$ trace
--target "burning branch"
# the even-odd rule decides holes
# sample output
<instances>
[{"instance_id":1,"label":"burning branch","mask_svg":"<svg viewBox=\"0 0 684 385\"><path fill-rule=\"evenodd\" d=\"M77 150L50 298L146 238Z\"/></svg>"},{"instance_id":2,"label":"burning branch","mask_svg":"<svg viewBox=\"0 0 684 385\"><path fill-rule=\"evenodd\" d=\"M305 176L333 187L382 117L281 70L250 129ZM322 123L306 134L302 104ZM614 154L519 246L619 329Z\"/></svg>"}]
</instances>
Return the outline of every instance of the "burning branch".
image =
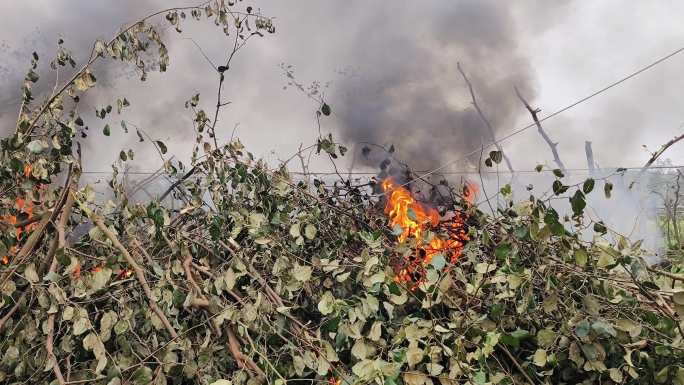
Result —
<instances>
[{"instance_id":1,"label":"burning branch","mask_svg":"<svg viewBox=\"0 0 684 385\"><path fill-rule=\"evenodd\" d=\"M457 63L457 68L463 77L468 86L472 101L473 105L481 119L485 124L488 130L492 140L498 151L502 153L504 159L510 172L514 173L512 165L509 159L496 139L493 127L482 111L477 102L473 87L471 83L462 68L460 64L461 63Z\"/></svg>"},{"instance_id":2,"label":"burning branch","mask_svg":"<svg viewBox=\"0 0 684 385\"><path fill-rule=\"evenodd\" d=\"M539 133L543 138L549 146L553 155L555 162L564 173L566 169L558 154L557 147L558 143L554 143L544 130L542 127L537 115L542 110L538 108L532 108L528 102L524 99L517 87L514 87L516 94L531 115L537 127Z\"/></svg>"},{"instance_id":3,"label":"burning branch","mask_svg":"<svg viewBox=\"0 0 684 385\"><path fill-rule=\"evenodd\" d=\"M437 210L427 207L416 200L406 188L396 185L390 177L382 181L382 188L387 194L385 213L389 216L390 226L402 231L398 236L399 242L404 242L410 237L416 239L416 252L404 260L395 277L395 281L400 283L413 282L412 290L424 280L425 267L438 255L444 256L444 262L456 263L468 238L464 215L457 213L451 218L441 221ZM449 237L434 236L429 239L424 238L425 232L432 228L440 228L447 233ZM467 186L468 189L464 195L465 199L469 201L473 198L472 186Z\"/></svg>"}]
</instances>

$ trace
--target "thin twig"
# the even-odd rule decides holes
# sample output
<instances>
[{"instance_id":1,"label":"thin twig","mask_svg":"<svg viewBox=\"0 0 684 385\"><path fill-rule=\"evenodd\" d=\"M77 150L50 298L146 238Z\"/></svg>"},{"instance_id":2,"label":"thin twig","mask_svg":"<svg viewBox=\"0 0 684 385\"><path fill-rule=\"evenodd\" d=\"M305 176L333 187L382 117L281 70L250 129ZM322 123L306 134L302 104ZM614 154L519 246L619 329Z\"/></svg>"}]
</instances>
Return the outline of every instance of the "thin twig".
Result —
<instances>
[{"instance_id":1,"label":"thin twig","mask_svg":"<svg viewBox=\"0 0 684 385\"><path fill-rule=\"evenodd\" d=\"M501 344L498 345L501 349L509 358L514 364L519 371L526 379L530 385L534 385L535 383L529 376L522 366L520 364L516 358L510 352L506 347Z\"/></svg>"},{"instance_id":2,"label":"thin twig","mask_svg":"<svg viewBox=\"0 0 684 385\"><path fill-rule=\"evenodd\" d=\"M684 134L676 137L667 142L660 147L660 149L653 153L651 157L645 164L641 169L635 180L630 183L629 188L631 189L636 182L648 169L667 149L681 140L684 139Z\"/></svg>"}]
</instances>

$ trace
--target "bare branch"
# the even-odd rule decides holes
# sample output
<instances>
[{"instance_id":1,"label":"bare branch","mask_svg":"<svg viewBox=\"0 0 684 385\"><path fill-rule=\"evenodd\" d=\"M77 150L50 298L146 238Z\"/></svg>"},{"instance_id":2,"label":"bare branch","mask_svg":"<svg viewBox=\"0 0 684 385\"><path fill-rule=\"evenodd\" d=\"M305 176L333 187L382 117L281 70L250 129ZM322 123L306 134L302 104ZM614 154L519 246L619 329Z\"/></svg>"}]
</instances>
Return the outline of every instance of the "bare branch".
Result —
<instances>
[{"instance_id":1,"label":"bare branch","mask_svg":"<svg viewBox=\"0 0 684 385\"><path fill-rule=\"evenodd\" d=\"M592 142L588 141L585 141L585 150L587 161L587 165L591 176L595 173L596 164L595 164L593 152L592 147Z\"/></svg>"},{"instance_id":2,"label":"bare branch","mask_svg":"<svg viewBox=\"0 0 684 385\"><path fill-rule=\"evenodd\" d=\"M558 153L557 148L558 143L554 143L544 130L539 120L537 114L542 110L538 108L532 108L528 102L523 97L517 87L514 87L516 94L531 115L535 123L539 133L546 142L550 148L554 158L555 162L562 171L565 172L566 168L560 158Z\"/></svg>"},{"instance_id":3,"label":"bare branch","mask_svg":"<svg viewBox=\"0 0 684 385\"><path fill-rule=\"evenodd\" d=\"M482 111L477 102L473 87L470 81L461 67L460 63L457 63L457 68L461 74L468 86L472 101L473 105L481 119L485 124L488 130L492 140L496 146L497 150L501 152L505 161L510 172L514 174L514 170L510 161L510 160L496 139L495 133L493 128L491 124Z\"/></svg>"}]
</instances>

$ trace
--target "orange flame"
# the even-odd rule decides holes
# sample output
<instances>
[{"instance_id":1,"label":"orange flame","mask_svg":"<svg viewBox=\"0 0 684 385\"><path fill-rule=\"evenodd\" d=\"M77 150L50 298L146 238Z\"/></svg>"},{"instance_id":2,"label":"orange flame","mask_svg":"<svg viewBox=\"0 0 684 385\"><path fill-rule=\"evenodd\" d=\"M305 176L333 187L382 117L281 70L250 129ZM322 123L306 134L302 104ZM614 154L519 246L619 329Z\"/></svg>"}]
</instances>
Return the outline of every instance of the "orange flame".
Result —
<instances>
[{"instance_id":1,"label":"orange flame","mask_svg":"<svg viewBox=\"0 0 684 385\"><path fill-rule=\"evenodd\" d=\"M464 244L468 239L464 215L459 213L455 214L450 218L440 222L440 215L436 209L427 207L416 200L409 190L396 184L390 177L382 182L383 191L388 193L385 211L389 218L391 228L402 229L398 237L399 242L405 242L410 236L416 240L416 253L403 259L403 266L397 271L395 282L415 282L412 289L416 288L424 279L425 267L430 264L435 256L441 254L446 260L452 264L456 263L461 254ZM472 204L477 190L475 186L467 184L464 189L464 199L468 204ZM425 231L431 228L439 228L449 235L446 240L436 235L428 239L424 238Z\"/></svg>"}]
</instances>

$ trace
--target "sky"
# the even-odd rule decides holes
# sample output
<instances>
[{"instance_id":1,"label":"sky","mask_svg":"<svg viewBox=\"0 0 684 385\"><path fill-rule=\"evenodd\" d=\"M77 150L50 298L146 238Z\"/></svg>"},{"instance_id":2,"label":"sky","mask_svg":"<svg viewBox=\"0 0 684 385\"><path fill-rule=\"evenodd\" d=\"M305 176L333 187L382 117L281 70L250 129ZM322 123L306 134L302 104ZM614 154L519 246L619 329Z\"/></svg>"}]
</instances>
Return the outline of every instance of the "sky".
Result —
<instances>
[{"instance_id":1,"label":"sky","mask_svg":"<svg viewBox=\"0 0 684 385\"><path fill-rule=\"evenodd\" d=\"M558 109L684 45L681 22L684 3L673 1L634 1L628 5L620 1L434 1L297 1L264 0L238 2L238 8L250 5L275 19L276 33L251 41L239 54L227 76L225 98L231 102L220 116L219 139L227 140L234 131L253 153L275 164L315 141L318 131L314 113L318 103L289 86L280 64L292 65L296 79L305 85L319 81L334 114L321 120L321 130L346 144L352 152L341 164L358 170L377 167L378 158L360 156L364 141L397 148L394 156L422 171L448 164L449 171L473 167L479 155L462 160L463 155L491 142L491 136L471 107L467 86L455 66L460 62L472 82L481 107L494 127L496 138L530 123L530 117L512 90L518 85L534 107L542 108L540 116ZM597 163L601 166L641 166L656 148L682 131L684 111L679 93L683 85L684 53L599 96L543 123L550 137L557 142L561 159L570 168L586 168L584 141L592 141ZM130 70L113 63L95 68L104 84L86 100L93 110L125 95L133 104L124 119L144 128L152 137L164 140L178 159L187 159L194 134L183 102L199 91L207 109L214 103L217 77L190 38L216 63L224 61L231 42L208 22L188 22L182 35L166 30L172 65L166 74L152 74L147 82L141 84ZM85 59L93 39L110 37L122 26L150 12L174 5L193 5L196 1L141 1L33 0L0 3L0 10L5 16L0 32L0 121L7 131L16 117L18 89L33 49L46 59L54 53L57 37L62 37L80 60ZM153 170L161 163L148 143L138 144L136 136L115 130L109 139L97 134L105 122L95 120L85 145L86 171L109 170L121 147L134 149L137 155L131 166L139 170ZM531 169L538 163L552 164L551 152L534 128L501 143L515 169ZM311 170L330 171L329 161L313 157ZM666 154L676 164L684 163L682 152L675 149ZM50 88L51 75L45 73L43 87Z\"/></svg>"},{"instance_id":2,"label":"sky","mask_svg":"<svg viewBox=\"0 0 684 385\"><path fill-rule=\"evenodd\" d=\"M555 1L436 0L412 1L243 0L236 7L251 7L274 20L277 33L250 41L237 55L225 77L224 101L231 101L222 111L217 129L219 142L237 135L250 151L274 166L315 141L319 131L315 112L320 105L289 84L282 67L289 66L299 84L316 85L334 113L321 119L320 133L331 134L351 150L338 164L341 170L375 171L388 154L372 144L396 149L391 158L419 170L461 171L477 169L480 148L492 141L492 136L473 108L466 83L456 67L459 62L472 84L480 107L491 124L496 139L532 122L513 90L516 85L543 117L684 46L684 1L559 0ZM134 131L126 135L119 127L120 116L104 122L91 113L123 96L133 104L122 117L130 124L142 127L150 137L164 141L176 160L188 161L194 139L190 112L182 106L194 93L201 94L201 106L210 111L215 103L217 75L196 46L218 65L225 61L232 42L209 22L185 22L182 35L167 27L164 36L170 51L170 69L164 74L151 74L145 83L140 83L132 69L108 61L93 68L99 84L83 98L81 114L89 116L90 136L82 141L85 172L86 182L105 181L121 149L133 149L136 154L128 166L139 172L156 170L162 163L149 141L139 143ZM598 96L543 123L567 168L586 168L585 141L591 141L596 162L602 167L637 167L643 165L655 149L683 131L684 119L682 101L684 53ZM56 78L45 65L54 54L58 38L63 38L79 63L86 60L93 40L110 38L122 27L150 13L167 7L197 4L189 0L30 0L0 2L0 11L4 17L0 27L0 134L12 132L18 108L20 86L34 49L43 58L38 92L52 89ZM621 233L649 239L655 249L661 240L652 223L653 201L625 189L625 180L616 182L615 200L592 198L590 207ZM515 170L530 170L540 163L555 168L550 150L534 127L501 143ZM549 176L518 175L520 185L550 185ZM312 156L309 171L332 171L328 158ZM684 152L675 146L664 155L675 165L684 164ZM492 193L502 182L500 177L484 178L485 187ZM113 128L110 138L100 134L105 122ZM580 182L588 173L575 170L570 176ZM297 158L287 165L294 171L301 171ZM363 147L372 148L365 157Z\"/></svg>"}]
</instances>

